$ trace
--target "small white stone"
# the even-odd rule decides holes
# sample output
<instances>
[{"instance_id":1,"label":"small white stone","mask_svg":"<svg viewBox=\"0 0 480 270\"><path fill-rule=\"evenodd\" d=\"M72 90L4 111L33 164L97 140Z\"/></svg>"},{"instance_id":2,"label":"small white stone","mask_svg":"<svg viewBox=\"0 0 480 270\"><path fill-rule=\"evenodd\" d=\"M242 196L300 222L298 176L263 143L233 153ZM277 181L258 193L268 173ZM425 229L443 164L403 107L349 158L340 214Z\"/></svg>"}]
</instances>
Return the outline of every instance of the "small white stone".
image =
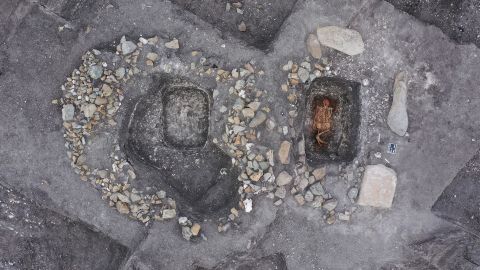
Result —
<instances>
[{"instance_id":1,"label":"small white stone","mask_svg":"<svg viewBox=\"0 0 480 270\"><path fill-rule=\"evenodd\" d=\"M253 208L252 199L245 199L243 202L245 208L245 212L249 213L250 212L251 212Z\"/></svg>"}]
</instances>

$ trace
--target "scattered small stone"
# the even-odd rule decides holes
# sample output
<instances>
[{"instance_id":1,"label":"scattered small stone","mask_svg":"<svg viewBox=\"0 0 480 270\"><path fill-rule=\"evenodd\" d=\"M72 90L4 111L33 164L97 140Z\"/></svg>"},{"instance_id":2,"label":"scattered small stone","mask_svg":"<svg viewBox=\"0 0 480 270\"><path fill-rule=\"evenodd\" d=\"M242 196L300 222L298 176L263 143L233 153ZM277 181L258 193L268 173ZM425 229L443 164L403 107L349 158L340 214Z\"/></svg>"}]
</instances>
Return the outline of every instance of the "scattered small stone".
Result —
<instances>
[{"instance_id":1,"label":"scattered small stone","mask_svg":"<svg viewBox=\"0 0 480 270\"><path fill-rule=\"evenodd\" d=\"M177 39L175 37L174 39L170 41L165 43L165 47L171 49L179 49L179 43Z\"/></svg>"},{"instance_id":2,"label":"scattered small stone","mask_svg":"<svg viewBox=\"0 0 480 270\"><path fill-rule=\"evenodd\" d=\"M275 207L276 206L280 206L283 202L283 201L284 200L280 199L274 202Z\"/></svg>"},{"instance_id":3,"label":"scattered small stone","mask_svg":"<svg viewBox=\"0 0 480 270\"><path fill-rule=\"evenodd\" d=\"M316 35L310 34L309 35L307 39L307 49L311 56L316 59L320 59L322 55L322 52L320 43L318 40Z\"/></svg>"},{"instance_id":4,"label":"scattered small stone","mask_svg":"<svg viewBox=\"0 0 480 270\"><path fill-rule=\"evenodd\" d=\"M326 219L326 223L330 225L334 224L336 220L336 217L334 213L333 214L329 214Z\"/></svg>"},{"instance_id":5,"label":"scattered small stone","mask_svg":"<svg viewBox=\"0 0 480 270\"><path fill-rule=\"evenodd\" d=\"M305 194L304 198L306 202L312 202L314 200L314 196L312 192L311 191L307 191Z\"/></svg>"},{"instance_id":6,"label":"scattered small stone","mask_svg":"<svg viewBox=\"0 0 480 270\"><path fill-rule=\"evenodd\" d=\"M130 211L128 205L126 203L119 201L117 201L116 204L116 208L119 213L124 214L128 214Z\"/></svg>"},{"instance_id":7,"label":"scattered small stone","mask_svg":"<svg viewBox=\"0 0 480 270\"><path fill-rule=\"evenodd\" d=\"M155 62L158 58L158 54L150 52L146 55L146 57L147 59L152 61Z\"/></svg>"},{"instance_id":8,"label":"scattered small stone","mask_svg":"<svg viewBox=\"0 0 480 270\"><path fill-rule=\"evenodd\" d=\"M304 195L298 194L297 193L294 197L295 201L300 205L301 205L301 206L305 204L305 200L303 196Z\"/></svg>"},{"instance_id":9,"label":"scattered small stone","mask_svg":"<svg viewBox=\"0 0 480 270\"><path fill-rule=\"evenodd\" d=\"M121 67L117 69L116 68L115 75L118 79L120 79L124 78L125 74L126 71L124 67Z\"/></svg>"},{"instance_id":10,"label":"scattered small stone","mask_svg":"<svg viewBox=\"0 0 480 270\"><path fill-rule=\"evenodd\" d=\"M336 207L338 203L339 202L335 199L330 199L326 201L325 201L322 206L322 207L328 211L333 211Z\"/></svg>"},{"instance_id":11,"label":"scattered small stone","mask_svg":"<svg viewBox=\"0 0 480 270\"><path fill-rule=\"evenodd\" d=\"M284 171L282 171L276 178L276 182L278 186L282 186L290 184L293 178L292 177L288 172Z\"/></svg>"},{"instance_id":12,"label":"scattered small stone","mask_svg":"<svg viewBox=\"0 0 480 270\"><path fill-rule=\"evenodd\" d=\"M350 219L350 214L344 213L339 213L338 218L340 220L345 221L349 221Z\"/></svg>"},{"instance_id":13,"label":"scattered small stone","mask_svg":"<svg viewBox=\"0 0 480 270\"><path fill-rule=\"evenodd\" d=\"M290 155L291 143L288 141L283 141L280 146L280 147L278 151L278 155L279 161L283 164L289 164L290 160Z\"/></svg>"},{"instance_id":14,"label":"scattered small stone","mask_svg":"<svg viewBox=\"0 0 480 270\"><path fill-rule=\"evenodd\" d=\"M243 116L246 118L253 118L255 115L255 113L253 109L249 108L244 108L242 111Z\"/></svg>"},{"instance_id":15,"label":"scattered small stone","mask_svg":"<svg viewBox=\"0 0 480 270\"><path fill-rule=\"evenodd\" d=\"M176 210L174 209L164 209L162 212L162 218L165 219L171 219L176 217Z\"/></svg>"},{"instance_id":16,"label":"scattered small stone","mask_svg":"<svg viewBox=\"0 0 480 270\"><path fill-rule=\"evenodd\" d=\"M358 196L359 191L358 188L354 187L353 187L349 189L347 193L348 198L353 202L355 201L355 200Z\"/></svg>"},{"instance_id":17,"label":"scattered small stone","mask_svg":"<svg viewBox=\"0 0 480 270\"><path fill-rule=\"evenodd\" d=\"M335 26L328 26L326 27L321 27L317 28L317 37L319 42L323 45L334 49L342 52L346 54L351 56L355 55L360 54L364 51L364 44L361 35L357 31L350 29L343 28Z\"/></svg>"},{"instance_id":18,"label":"scattered small stone","mask_svg":"<svg viewBox=\"0 0 480 270\"><path fill-rule=\"evenodd\" d=\"M194 223L191 228L191 232L193 236L198 236L199 233L201 228L200 224L196 223Z\"/></svg>"},{"instance_id":19,"label":"scattered small stone","mask_svg":"<svg viewBox=\"0 0 480 270\"><path fill-rule=\"evenodd\" d=\"M395 193L397 178L396 172L392 169L388 168L382 164L376 165L370 165L366 166L361 186L359 197L357 202L359 205L386 208L390 208L392 204Z\"/></svg>"},{"instance_id":20,"label":"scattered small stone","mask_svg":"<svg viewBox=\"0 0 480 270\"><path fill-rule=\"evenodd\" d=\"M319 181L325 177L326 173L326 168L324 167L320 168L318 168L313 171L312 174L315 178L318 182Z\"/></svg>"},{"instance_id":21,"label":"scattered small stone","mask_svg":"<svg viewBox=\"0 0 480 270\"><path fill-rule=\"evenodd\" d=\"M83 110L85 117L90 118L93 116L97 109L96 105L94 104L89 104L85 106L84 105Z\"/></svg>"},{"instance_id":22,"label":"scattered small stone","mask_svg":"<svg viewBox=\"0 0 480 270\"><path fill-rule=\"evenodd\" d=\"M182 235L185 240L190 241L191 238L193 234L192 233L191 228L187 226L183 226L182 229Z\"/></svg>"},{"instance_id":23,"label":"scattered small stone","mask_svg":"<svg viewBox=\"0 0 480 270\"><path fill-rule=\"evenodd\" d=\"M113 89L107 84L103 84L102 87L102 91L104 96L106 97L110 96L113 92Z\"/></svg>"},{"instance_id":24,"label":"scattered small stone","mask_svg":"<svg viewBox=\"0 0 480 270\"><path fill-rule=\"evenodd\" d=\"M308 70L302 67L300 67L297 74L298 74L298 76L301 82L304 83L309 79L310 75Z\"/></svg>"},{"instance_id":25,"label":"scattered small stone","mask_svg":"<svg viewBox=\"0 0 480 270\"><path fill-rule=\"evenodd\" d=\"M249 213L250 212L253 210L253 204L252 199L245 199L243 202L245 208L245 212Z\"/></svg>"},{"instance_id":26,"label":"scattered small stone","mask_svg":"<svg viewBox=\"0 0 480 270\"><path fill-rule=\"evenodd\" d=\"M388 115L387 122L388 125L393 132L400 136L404 136L406 134L408 126L407 101L407 81L405 72L401 72L397 74L395 79L394 88L393 100L391 108Z\"/></svg>"},{"instance_id":27,"label":"scattered small stone","mask_svg":"<svg viewBox=\"0 0 480 270\"><path fill-rule=\"evenodd\" d=\"M325 195L325 191L321 183L319 182L316 183L309 187L309 189L313 194L317 196L321 196Z\"/></svg>"},{"instance_id":28,"label":"scattered small stone","mask_svg":"<svg viewBox=\"0 0 480 270\"><path fill-rule=\"evenodd\" d=\"M322 207L324 200L325 199L321 196L317 196L313 199L315 200L311 203L311 205L313 208L318 208Z\"/></svg>"},{"instance_id":29,"label":"scattered small stone","mask_svg":"<svg viewBox=\"0 0 480 270\"><path fill-rule=\"evenodd\" d=\"M65 104L67 105L63 105L62 112L62 117L63 121L70 121L74 119L74 114L75 110L73 105L71 104Z\"/></svg>"},{"instance_id":30,"label":"scattered small stone","mask_svg":"<svg viewBox=\"0 0 480 270\"><path fill-rule=\"evenodd\" d=\"M99 65L93 65L89 67L88 74L92 79L99 79L103 74L103 67Z\"/></svg>"},{"instance_id":31,"label":"scattered small stone","mask_svg":"<svg viewBox=\"0 0 480 270\"><path fill-rule=\"evenodd\" d=\"M241 32L245 32L247 29L246 24L242 21L238 26L238 30Z\"/></svg>"},{"instance_id":32,"label":"scattered small stone","mask_svg":"<svg viewBox=\"0 0 480 270\"><path fill-rule=\"evenodd\" d=\"M136 44L131 41L127 41L124 35L121 39L121 47L122 53L123 55L127 55L135 51L137 47Z\"/></svg>"},{"instance_id":33,"label":"scattered small stone","mask_svg":"<svg viewBox=\"0 0 480 270\"><path fill-rule=\"evenodd\" d=\"M254 128L258 126L264 122L266 120L267 116L263 111L258 111L255 115L255 117L250 121L249 126L249 127Z\"/></svg>"},{"instance_id":34,"label":"scattered small stone","mask_svg":"<svg viewBox=\"0 0 480 270\"><path fill-rule=\"evenodd\" d=\"M277 188L275 192L275 196L279 198L284 199L286 196L286 188L284 186L281 186L277 187Z\"/></svg>"}]
</instances>

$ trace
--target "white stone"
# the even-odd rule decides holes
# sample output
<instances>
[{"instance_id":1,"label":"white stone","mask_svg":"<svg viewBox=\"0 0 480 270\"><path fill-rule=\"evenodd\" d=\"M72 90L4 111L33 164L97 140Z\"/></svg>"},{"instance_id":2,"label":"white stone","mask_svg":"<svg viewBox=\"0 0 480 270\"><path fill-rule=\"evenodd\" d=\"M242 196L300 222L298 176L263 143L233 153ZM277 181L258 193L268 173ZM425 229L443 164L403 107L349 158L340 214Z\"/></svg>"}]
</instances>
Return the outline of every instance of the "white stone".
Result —
<instances>
[{"instance_id":1,"label":"white stone","mask_svg":"<svg viewBox=\"0 0 480 270\"><path fill-rule=\"evenodd\" d=\"M357 203L364 206L370 206L384 208L390 208L392 204L395 193L397 178L396 172L392 169L388 168L381 164L376 165L370 165L366 166L361 186L360 193Z\"/></svg>"},{"instance_id":2,"label":"white stone","mask_svg":"<svg viewBox=\"0 0 480 270\"><path fill-rule=\"evenodd\" d=\"M388 115L387 122L391 130L395 133L400 136L404 136L406 134L408 127L407 101L407 83L406 76L405 72L401 72L395 77L393 100L392 105Z\"/></svg>"},{"instance_id":3,"label":"white stone","mask_svg":"<svg viewBox=\"0 0 480 270\"><path fill-rule=\"evenodd\" d=\"M243 202L245 208L245 212L249 213L250 212L251 212L253 208L252 199L245 199Z\"/></svg>"},{"instance_id":4,"label":"white stone","mask_svg":"<svg viewBox=\"0 0 480 270\"><path fill-rule=\"evenodd\" d=\"M317 28L317 37L320 43L325 46L329 47L342 52L346 54L351 56L355 55L360 54L364 51L364 44L361 35L357 31L336 26L328 26L326 27L321 27Z\"/></svg>"}]
</instances>

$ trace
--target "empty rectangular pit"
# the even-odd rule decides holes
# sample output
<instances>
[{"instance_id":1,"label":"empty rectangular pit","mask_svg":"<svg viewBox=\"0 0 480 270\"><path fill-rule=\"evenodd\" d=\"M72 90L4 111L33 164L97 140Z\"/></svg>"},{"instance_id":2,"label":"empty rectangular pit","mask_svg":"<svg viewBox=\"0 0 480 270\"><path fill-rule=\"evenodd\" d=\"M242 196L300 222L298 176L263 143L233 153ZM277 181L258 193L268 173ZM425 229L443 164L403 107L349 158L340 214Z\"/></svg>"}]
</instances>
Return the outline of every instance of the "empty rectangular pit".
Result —
<instances>
[{"instance_id":1,"label":"empty rectangular pit","mask_svg":"<svg viewBox=\"0 0 480 270\"><path fill-rule=\"evenodd\" d=\"M164 107L164 134L166 143L177 148L182 148L203 147L207 139L209 124L209 101L207 93L202 90L190 87L174 87L168 89L164 95L163 99Z\"/></svg>"},{"instance_id":2,"label":"empty rectangular pit","mask_svg":"<svg viewBox=\"0 0 480 270\"><path fill-rule=\"evenodd\" d=\"M304 134L305 140L306 157L309 163L315 164L325 162L348 162L353 160L357 153L358 131L360 120L360 114L359 83L338 78L329 78L326 77L314 79L306 93L305 104Z\"/></svg>"}]
</instances>

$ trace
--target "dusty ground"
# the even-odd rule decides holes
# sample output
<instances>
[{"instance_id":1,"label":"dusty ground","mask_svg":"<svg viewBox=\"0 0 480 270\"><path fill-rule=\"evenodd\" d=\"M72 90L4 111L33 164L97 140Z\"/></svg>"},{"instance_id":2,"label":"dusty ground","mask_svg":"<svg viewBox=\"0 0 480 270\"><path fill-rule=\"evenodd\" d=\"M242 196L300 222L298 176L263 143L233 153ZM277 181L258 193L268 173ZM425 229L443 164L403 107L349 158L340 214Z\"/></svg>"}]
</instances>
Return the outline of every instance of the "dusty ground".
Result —
<instances>
[{"instance_id":1,"label":"dusty ground","mask_svg":"<svg viewBox=\"0 0 480 270\"><path fill-rule=\"evenodd\" d=\"M208 12L185 1L174 1L197 12L198 16L168 1L143 0L139 1L110 0L77 2L62 0L28 1L5 0L0 3L0 184L10 188L41 206L69 218L58 226L68 227L72 223L83 228L79 232L65 230L79 238L83 235L100 234L98 247L112 245L97 269L208 269L225 265L243 257L265 259L256 266L266 270L269 264L289 269L378 269L387 263L408 260L413 256L408 245L439 230L452 229L454 225L433 215L431 208L444 189L478 150L480 137L480 100L478 92L480 65L480 49L472 44L459 45L435 26L426 24L382 1L367 0L359 1L298 1L290 8L259 0L265 7L256 13L253 1L246 1L245 18L230 10L235 23L229 22L229 13L208 19ZM133 38L157 35L165 39L178 38L181 48L174 54L180 59L197 49L231 70L252 60L266 73L258 83L267 93L264 100L272 107L271 115L280 127L288 124L288 96L279 89L287 75L280 68L290 60L302 62L308 54L305 47L305 37L319 26L328 25L347 26L360 32L365 43L365 51L360 55L352 57L327 49L325 54L335 75L357 82L368 80L360 89L361 108L359 150L354 163L362 166L373 164L389 164L398 174L397 188L392 209L387 210L359 207L350 221L326 225L319 210L298 206L290 195L280 207L273 206L271 198L255 197L253 213L242 215L239 227L219 235L215 221L207 218L201 225L208 240L193 243L183 240L177 221L155 222L147 226L121 215L102 200L98 192L74 173L65 152L62 126L61 107L50 102L62 96L60 87L72 70L80 64L80 57L91 48L108 48L123 35ZM98 254L74 252L60 262L43 258L30 261L5 251L19 239L0 236L0 269L66 269L88 269ZM403 70L409 74L408 110L410 123L407 137L400 137L391 132L386 123L395 73ZM349 181L339 177L340 171L358 165L332 164L327 167L326 188L340 200L339 208L350 207L346 193L349 187L358 185L361 178L357 175ZM269 144L277 150L280 141L287 139L296 144L300 135L290 133L286 136L273 132L269 137ZM243 35L235 27L242 20L253 30ZM220 137L222 132L221 122L213 121L212 136ZM0 232L21 230L9 225L0 219ZM424 266L438 262L423 262L402 269L431 269ZM214 103L219 105L227 103L228 95L220 93ZM397 154L387 154L388 143L397 143ZM295 161L275 169L277 174L280 169L293 170ZM8 204L5 193L1 191L0 202ZM142 93L142 81L132 85ZM262 19L266 12L275 17ZM377 152L381 152L381 158L374 157Z\"/></svg>"}]
</instances>

